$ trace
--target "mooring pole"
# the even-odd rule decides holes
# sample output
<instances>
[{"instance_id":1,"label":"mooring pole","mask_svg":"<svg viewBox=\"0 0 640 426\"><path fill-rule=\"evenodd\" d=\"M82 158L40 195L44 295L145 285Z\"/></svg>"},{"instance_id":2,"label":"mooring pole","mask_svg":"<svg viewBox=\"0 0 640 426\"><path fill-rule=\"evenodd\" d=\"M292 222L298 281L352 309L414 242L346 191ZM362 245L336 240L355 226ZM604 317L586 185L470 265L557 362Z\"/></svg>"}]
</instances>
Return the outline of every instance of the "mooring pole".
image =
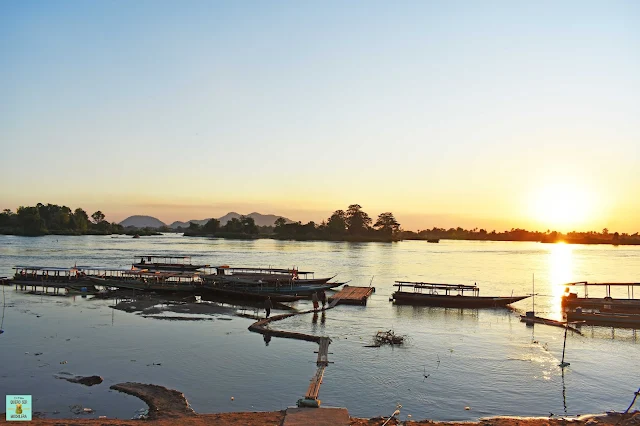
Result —
<instances>
[{"instance_id":1,"label":"mooring pole","mask_svg":"<svg viewBox=\"0 0 640 426\"><path fill-rule=\"evenodd\" d=\"M564 361L565 357L565 353L567 336L568 328L568 324L565 324L565 328L564 339L563 347L562 360L560 364L558 365L562 368L563 368L570 365L570 363Z\"/></svg>"}]
</instances>

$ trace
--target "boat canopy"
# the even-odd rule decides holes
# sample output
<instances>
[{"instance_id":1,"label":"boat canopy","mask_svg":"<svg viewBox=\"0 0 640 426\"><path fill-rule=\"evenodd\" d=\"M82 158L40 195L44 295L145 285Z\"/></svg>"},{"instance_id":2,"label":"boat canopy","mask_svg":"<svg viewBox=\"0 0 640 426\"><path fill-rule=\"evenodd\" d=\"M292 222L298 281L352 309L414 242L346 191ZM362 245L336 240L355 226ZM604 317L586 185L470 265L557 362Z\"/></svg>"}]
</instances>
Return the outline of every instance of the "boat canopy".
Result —
<instances>
[{"instance_id":1,"label":"boat canopy","mask_svg":"<svg viewBox=\"0 0 640 426\"><path fill-rule=\"evenodd\" d=\"M135 259L144 259L148 262L152 262L152 260L162 260L166 263L173 263L171 262L166 262L168 260L170 261L172 260L190 262L191 260L191 256L178 256L158 255L137 255L139 256L134 256Z\"/></svg>"},{"instance_id":2,"label":"boat canopy","mask_svg":"<svg viewBox=\"0 0 640 426\"><path fill-rule=\"evenodd\" d=\"M215 269L224 269L232 273L249 273L272 274L293 274L295 273L301 275L313 274L315 272L309 271L300 271L296 269L282 268L270 268L248 267L230 267L226 265L212 267Z\"/></svg>"},{"instance_id":3,"label":"boat canopy","mask_svg":"<svg viewBox=\"0 0 640 426\"><path fill-rule=\"evenodd\" d=\"M462 295L466 292L470 292L475 296L479 296L479 289L476 285L454 284L430 283L422 282L400 281L396 281L394 286L398 287L398 291L402 291L402 287L409 287L413 288L415 292L423 293L425 289L428 294L438 294L438 291L444 291L445 296L453 293Z\"/></svg>"},{"instance_id":4,"label":"boat canopy","mask_svg":"<svg viewBox=\"0 0 640 426\"><path fill-rule=\"evenodd\" d=\"M634 290L636 286L640 287L640 283L591 283L584 281L579 282L567 283L563 285L566 287L566 292L568 293L570 287L575 287L580 286L584 289L585 297L588 297L588 287L605 287L606 297L612 297L612 287L616 288L625 287L627 288L628 298L630 299L634 299Z\"/></svg>"},{"instance_id":5,"label":"boat canopy","mask_svg":"<svg viewBox=\"0 0 640 426\"><path fill-rule=\"evenodd\" d=\"M49 272L73 272L78 270L74 267L70 268L56 267L34 266L16 266L11 269L20 270L38 271Z\"/></svg>"}]
</instances>

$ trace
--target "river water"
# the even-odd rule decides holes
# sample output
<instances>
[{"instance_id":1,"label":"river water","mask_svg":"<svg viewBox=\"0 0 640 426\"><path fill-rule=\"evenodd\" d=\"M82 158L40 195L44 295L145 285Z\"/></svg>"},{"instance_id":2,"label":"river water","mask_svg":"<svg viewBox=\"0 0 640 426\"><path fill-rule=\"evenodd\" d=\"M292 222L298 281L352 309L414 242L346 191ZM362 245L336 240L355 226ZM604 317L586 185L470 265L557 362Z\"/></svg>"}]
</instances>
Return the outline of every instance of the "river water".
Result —
<instances>
[{"instance_id":1,"label":"river water","mask_svg":"<svg viewBox=\"0 0 640 426\"><path fill-rule=\"evenodd\" d=\"M527 328L517 316L532 307L532 298L516 303L513 310L466 310L393 305L389 300L395 279L479 285L481 295L507 296L531 293L535 282L535 311L548 317L561 318L559 305L564 283L574 281L639 282L640 247L593 246L510 242L441 241L438 245L420 241L386 243L301 242L266 240L249 241L195 238L172 234L154 237L54 236L34 238L0 236L0 276L11 276L13 265L130 267L134 257L142 254L193 255L193 262L215 265L293 267L316 272L316 277L335 275L353 285L367 286L371 283L377 289L366 307L340 306L319 316L301 315L275 323L274 328L331 336L330 360L319 395L323 406L344 406L356 417L390 415L401 404L401 419L472 420L491 415L548 416L625 410L640 384L640 346L636 330L582 326L583 335L568 333L566 359L572 364L563 371L558 366L563 352L563 329L539 325ZM34 409L48 417L74 417L69 408L75 405L95 409L94 416L129 418L146 405L136 398L107 389L113 384L128 381L163 385L183 392L196 412L280 410L292 405L304 395L315 370L315 343L274 338L266 344L262 336L246 330L253 320L234 315L235 308L209 316L207 321L173 321L151 318L110 308L115 301L76 297L37 296L16 292L13 287L2 287L5 307L0 342L0 394L32 394ZM367 348L377 330L391 330L408 338L402 347ZM106 380L101 385L86 387L54 378L61 372L83 375L101 375ZM302 300L295 306L308 309L310 303ZM250 308L237 308L237 312L257 313Z\"/></svg>"}]
</instances>

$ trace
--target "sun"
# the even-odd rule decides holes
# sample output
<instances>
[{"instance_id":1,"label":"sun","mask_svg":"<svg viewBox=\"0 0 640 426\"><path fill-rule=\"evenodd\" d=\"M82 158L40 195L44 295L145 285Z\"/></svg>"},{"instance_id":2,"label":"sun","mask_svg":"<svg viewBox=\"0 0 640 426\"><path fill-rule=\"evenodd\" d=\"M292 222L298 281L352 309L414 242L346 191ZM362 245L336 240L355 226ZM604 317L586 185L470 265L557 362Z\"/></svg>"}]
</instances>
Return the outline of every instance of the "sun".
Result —
<instances>
[{"instance_id":1,"label":"sun","mask_svg":"<svg viewBox=\"0 0 640 426\"><path fill-rule=\"evenodd\" d=\"M592 218L593 212L593 208L592 197L588 191L578 185L565 182L547 183L531 199L531 217L542 226L548 229L560 231L566 231L577 230L578 227L583 226Z\"/></svg>"}]
</instances>

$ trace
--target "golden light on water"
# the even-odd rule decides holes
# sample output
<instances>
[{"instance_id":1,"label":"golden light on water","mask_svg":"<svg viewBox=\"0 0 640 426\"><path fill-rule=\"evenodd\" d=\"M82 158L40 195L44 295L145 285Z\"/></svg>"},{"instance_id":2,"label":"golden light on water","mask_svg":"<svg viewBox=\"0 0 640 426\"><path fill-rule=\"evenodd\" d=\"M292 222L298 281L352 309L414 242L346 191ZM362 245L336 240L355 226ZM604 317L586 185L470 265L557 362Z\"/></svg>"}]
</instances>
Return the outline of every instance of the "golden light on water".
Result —
<instances>
[{"instance_id":1,"label":"golden light on water","mask_svg":"<svg viewBox=\"0 0 640 426\"><path fill-rule=\"evenodd\" d=\"M551 286L553 311L559 314L561 311L561 297L564 292L565 288L564 284L572 281L573 257L572 246L564 243L559 243L550 245L551 249L549 255L549 279Z\"/></svg>"}]
</instances>

